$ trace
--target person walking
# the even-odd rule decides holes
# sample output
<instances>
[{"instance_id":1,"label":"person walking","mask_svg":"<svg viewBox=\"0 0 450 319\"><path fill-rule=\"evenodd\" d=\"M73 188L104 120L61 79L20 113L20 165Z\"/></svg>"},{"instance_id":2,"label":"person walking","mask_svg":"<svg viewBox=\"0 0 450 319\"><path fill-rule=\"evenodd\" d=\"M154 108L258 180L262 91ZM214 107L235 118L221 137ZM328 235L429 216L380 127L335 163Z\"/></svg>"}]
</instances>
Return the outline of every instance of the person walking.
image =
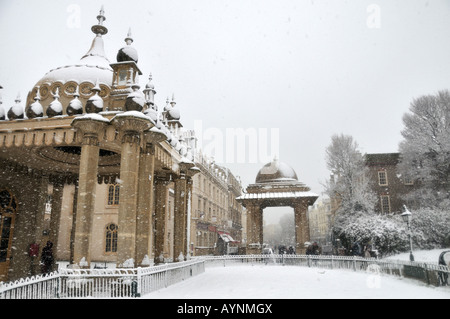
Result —
<instances>
[{"instance_id":1,"label":"person walking","mask_svg":"<svg viewBox=\"0 0 450 319\"><path fill-rule=\"evenodd\" d=\"M51 241L47 241L46 246L42 249L41 260L41 267L42 273L46 274L51 272L52 271L54 259L53 254L52 248L53 244Z\"/></svg>"}]
</instances>

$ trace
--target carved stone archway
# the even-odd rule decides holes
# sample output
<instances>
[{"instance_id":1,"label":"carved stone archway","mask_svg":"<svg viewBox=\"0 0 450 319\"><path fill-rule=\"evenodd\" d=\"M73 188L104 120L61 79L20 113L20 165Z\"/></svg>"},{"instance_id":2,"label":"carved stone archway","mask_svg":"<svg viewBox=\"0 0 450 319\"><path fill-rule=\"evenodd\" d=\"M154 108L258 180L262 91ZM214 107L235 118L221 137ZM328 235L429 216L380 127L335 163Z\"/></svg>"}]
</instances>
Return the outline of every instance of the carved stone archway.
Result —
<instances>
[{"instance_id":1,"label":"carved stone archway","mask_svg":"<svg viewBox=\"0 0 450 319\"><path fill-rule=\"evenodd\" d=\"M295 172L291 167L286 164L275 159L275 160L265 165L258 173L255 183L248 186L245 193L236 199L247 209L247 235L246 254L260 254L262 250L263 238L263 210L267 207L289 206L294 209L295 219L295 230L296 254L302 254L306 253L305 242L309 241L310 236L308 215L307 217L308 206L313 205L319 196L312 192L309 187L299 181Z\"/></svg>"}]
</instances>

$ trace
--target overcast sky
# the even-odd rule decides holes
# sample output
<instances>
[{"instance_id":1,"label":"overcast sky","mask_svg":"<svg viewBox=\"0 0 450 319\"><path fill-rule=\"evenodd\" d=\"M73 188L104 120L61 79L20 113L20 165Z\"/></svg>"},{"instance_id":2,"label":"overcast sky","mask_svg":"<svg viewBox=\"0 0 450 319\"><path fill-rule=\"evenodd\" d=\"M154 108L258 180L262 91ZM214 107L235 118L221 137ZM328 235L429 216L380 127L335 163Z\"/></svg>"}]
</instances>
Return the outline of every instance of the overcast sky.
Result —
<instances>
[{"instance_id":1,"label":"overcast sky","mask_svg":"<svg viewBox=\"0 0 450 319\"><path fill-rule=\"evenodd\" d=\"M407 112L412 99L424 94L431 94L450 87L450 0L291 0L231 0L77 1L41 1L0 0L0 82L4 108L8 111L19 91L25 103L26 94L45 73L54 68L75 63L87 52L94 36L90 29L95 24L100 7L104 4L106 20L104 24L110 31L104 37L106 54L111 62L115 62L116 52L123 46L127 30L131 27L134 40L133 45L139 52L139 66L143 73L139 82L144 86L151 71L157 92L156 103L163 108L167 96L175 95L184 128L191 129L200 122L203 130L197 133L206 145L209 132L222 132L225 139L227 129L255 129L260 139L269 143L271 132L279 131L279 158L294 168L300 180L319 194L323 191L321 184L329 176L324 157L332 135L342 133L354 136L363 153L396 152L401 139L402 115ZM260 155L255 163L229 161L223 164L241 177L244 187L253 182L258 171L265 163Z\"/></svg>"}]
</instances>

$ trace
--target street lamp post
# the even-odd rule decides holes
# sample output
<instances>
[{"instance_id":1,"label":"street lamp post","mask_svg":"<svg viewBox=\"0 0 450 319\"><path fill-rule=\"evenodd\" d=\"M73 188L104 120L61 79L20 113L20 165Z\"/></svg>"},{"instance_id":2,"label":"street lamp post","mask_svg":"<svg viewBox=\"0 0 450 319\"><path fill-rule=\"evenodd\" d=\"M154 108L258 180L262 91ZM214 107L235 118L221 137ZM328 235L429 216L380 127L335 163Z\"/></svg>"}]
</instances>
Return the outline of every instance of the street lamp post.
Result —
<instances>
[{"instance_id":1,"label":"street lamp post","mask_svg":"<svg viewBox=\"0 0 450 319\"><path fill-rule=\"evenodd\" d=\"M407 208L405 205L403 205L405 210L401 215L403 219L407 224L409 237L410 245L410 261L414 261L414 257L412 251L412 241L411 226L411 222L412 214Z\"/></svg>"}]
</instances>

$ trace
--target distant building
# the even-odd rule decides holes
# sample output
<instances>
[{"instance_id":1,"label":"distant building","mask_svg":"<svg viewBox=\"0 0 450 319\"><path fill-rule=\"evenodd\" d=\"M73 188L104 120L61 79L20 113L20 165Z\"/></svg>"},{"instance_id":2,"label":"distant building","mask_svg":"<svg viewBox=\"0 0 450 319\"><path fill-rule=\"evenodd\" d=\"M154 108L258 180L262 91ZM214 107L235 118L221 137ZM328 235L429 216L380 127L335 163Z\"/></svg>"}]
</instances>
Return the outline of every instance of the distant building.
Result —
<instances>
[{"instance_id":1,"label":"distant building","mask_svg":"<svg viewBox=\"0 0 450 319\"><path fill-rule=\"evenodd\" d=\"M330 245L331 241L331 230L332 216L333 218L331 200L328 198L319 198L309 210L309 214L310 232L311 242L316 242L322 246Z\"/></svg>"},{"instance_id":2,"label":"distant building","mask_svg":"<svg viewBox=\"0 0 450 319\"><path fill-rule=\"evenodd\" d=\"M194 162L199 169L199 173L193 177L191 222L190 229L190 251L192 255L219 255L237 253L242 240L242 219L243 206L235 200L241 195L242 187L240 181L234 176L230 170L215 163L213 158L208 157L196 148L194 131L188 131L186 139L191 141L194 152Z\"/></svg>"},{"instance_id":3,"label":"distant building","mask_svg":"<svg viewBox=\"0 0 450 319\"><path fill-rule=\"evenodd\" d=\"M369 169L369 173L368 175L371 181L371 186L373 190L377 195L378 199L375 209L377 212L385 214L392 213L400 213L404 204L409 205L404 199L404 195L413 190L415 186L412 180L403 178L397 171L397 167L400 157L400 153L382 153L380 154L365 154L365 161L366 165Z\"/></svg>"}]
</instances>

